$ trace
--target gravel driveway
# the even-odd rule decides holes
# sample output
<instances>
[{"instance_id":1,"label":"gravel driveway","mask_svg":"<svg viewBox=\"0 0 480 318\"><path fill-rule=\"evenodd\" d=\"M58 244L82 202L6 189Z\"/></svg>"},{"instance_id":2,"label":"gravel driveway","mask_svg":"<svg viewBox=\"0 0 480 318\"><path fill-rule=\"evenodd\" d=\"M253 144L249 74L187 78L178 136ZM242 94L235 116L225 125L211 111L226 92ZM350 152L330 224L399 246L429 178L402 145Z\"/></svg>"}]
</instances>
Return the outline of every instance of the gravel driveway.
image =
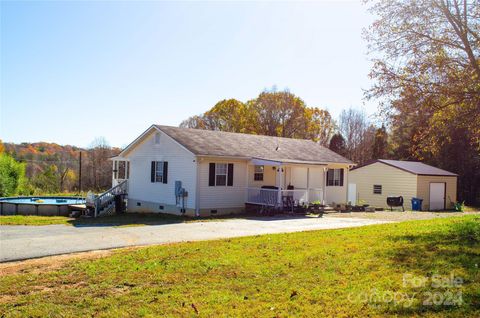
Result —
<instances>
[{"instance_id":1,"label":"gravel driveway","mask_svg":"<svg viewBox=\"0 0 480 318\"><path fill-rule=\"evenodd\" d=\"M218 222L214 221L128 227L93 226L77 227L62 225L32 226L0 226L0 262L20 260L69 253L143 245L161 244L186 241L205 240L276 233L282 233L326 229L345 228L384 223L389 221L354 218L338 218L326 216L322 218L312 218L308 217L300 218L251 218L227 220Z\"/></svg>"}]
</instances>

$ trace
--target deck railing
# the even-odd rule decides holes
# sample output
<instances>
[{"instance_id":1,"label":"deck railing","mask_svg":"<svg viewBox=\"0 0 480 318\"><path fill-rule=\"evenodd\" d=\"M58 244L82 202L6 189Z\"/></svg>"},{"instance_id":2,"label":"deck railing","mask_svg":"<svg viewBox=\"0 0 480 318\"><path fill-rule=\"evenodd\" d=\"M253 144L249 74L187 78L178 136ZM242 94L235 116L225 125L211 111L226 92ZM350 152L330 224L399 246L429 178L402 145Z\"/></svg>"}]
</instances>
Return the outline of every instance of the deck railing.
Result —
<instances>
[{"instance_id":1,"label":"deck railing","mask_svg":"<svg viewBox=\"0 0 480 318\"><path fill-rule=\"evenodd\" d=\"M278 206L278 189L253 188L246 188L246 203L257 204L264 206Z\"/></svg>"},{"instance_id":2,"label":"deck railing","mask_svg":"<svg viewBox=\"0 0 480 318\"><path fill-rule=\"evenodd\" d=\"M95 198L95 202L94 207L95 208L94 215L95 217L110 213L112 210L113 212L115 196L121 194L126 194L127 192L128 180L124 180L115 186Z\"/></svg>"},{"instance_id":3,"label":"deck railing","mask_svg":"<svg viewBox=\"0 0 480 318\"><path fill-rule=\"evenodd\" d=\"M254 188L248 187L246 190L246 203L255 204L266 206L281 207L283 206L284 198L289 198L290 202L294 202L298 204L310 204L308 203L319 201L323 204L323 189L321 188L298 189L288 190L282 189Z\"/></svg>"}]
</instances>

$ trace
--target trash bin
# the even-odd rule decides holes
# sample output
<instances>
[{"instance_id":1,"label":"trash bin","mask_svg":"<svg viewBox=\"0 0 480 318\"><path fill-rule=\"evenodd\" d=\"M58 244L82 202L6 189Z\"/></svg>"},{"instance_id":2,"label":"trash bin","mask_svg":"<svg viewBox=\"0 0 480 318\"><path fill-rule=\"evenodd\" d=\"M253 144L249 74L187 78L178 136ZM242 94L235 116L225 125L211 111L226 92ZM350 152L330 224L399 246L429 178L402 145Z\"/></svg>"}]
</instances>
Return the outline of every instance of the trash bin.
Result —
<instances>
[{"instance_id":1,"label":"trash bin","mask_svg":"<svg viewBox=\"0 0 480 318\"><path fill-rule=\"evenodd\" d=\"M423 199L417 198L412 198L411 200L412 210L415 211L422 211L422 205Z\"/></svg>"}]
</instances>

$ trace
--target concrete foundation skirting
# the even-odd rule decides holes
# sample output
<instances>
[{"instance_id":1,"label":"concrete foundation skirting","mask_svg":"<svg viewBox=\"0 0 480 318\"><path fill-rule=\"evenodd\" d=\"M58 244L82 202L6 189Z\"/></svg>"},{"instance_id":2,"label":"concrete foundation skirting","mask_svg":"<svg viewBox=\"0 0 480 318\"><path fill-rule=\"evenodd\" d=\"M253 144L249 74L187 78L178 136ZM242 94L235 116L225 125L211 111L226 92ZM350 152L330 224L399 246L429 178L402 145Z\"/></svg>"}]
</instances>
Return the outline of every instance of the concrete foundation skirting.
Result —
<instances>
[{"instance_id":1,"label":"concrete foundation skirting","mask_svg":"<svg viewBox=\"0 0 480 318\"><path fill-rule=\"evenodd\" d=\"M154 202L135 199L128 198L127 212L140 213L165 213L169 214L180 215L195 216L195 210L192 208L186 208L183 214L181 210L182 208L175 205L167 204L159 202Z\"/></svg>"},{"instance_id":2,"label":"concrete foundation skirting","mask_svg":"<svg viewBox=\"0 0 480 318\"><path fill-rule=\"evenodd\" d=\"M133 199L129 198L128 201L127 212L138 213L164 213L178 215L184 215L192 217L196 216L195 215L195 208L185 208L185 212L182 214L181 208L175 205L167 204L159 202L155 202ZM200 209L199 216L204 217L219 215L239 214L245 211L245 207L233 207L231 208L216 208Z\"/></svg>"}]
</instances>

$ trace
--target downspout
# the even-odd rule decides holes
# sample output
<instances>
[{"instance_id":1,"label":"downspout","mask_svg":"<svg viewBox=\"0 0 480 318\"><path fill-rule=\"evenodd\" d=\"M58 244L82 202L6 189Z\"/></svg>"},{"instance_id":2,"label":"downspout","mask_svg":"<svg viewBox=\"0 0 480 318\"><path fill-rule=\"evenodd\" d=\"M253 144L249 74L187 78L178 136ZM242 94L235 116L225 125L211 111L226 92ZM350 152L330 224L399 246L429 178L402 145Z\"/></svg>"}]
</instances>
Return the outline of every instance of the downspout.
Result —
<instances>
[{"instance_id":1,"label":"downspout","mask_svg":"<svg viewBox=\"0 0 480 318\"><path fill-rule=\"evenodd\" d=\"M199 179L200 171L200 159L197 157L195 157L196 165L196 180L195 199L195 217L199 217L200 215L200 177Z\"/></svg>"}]
</instances>

